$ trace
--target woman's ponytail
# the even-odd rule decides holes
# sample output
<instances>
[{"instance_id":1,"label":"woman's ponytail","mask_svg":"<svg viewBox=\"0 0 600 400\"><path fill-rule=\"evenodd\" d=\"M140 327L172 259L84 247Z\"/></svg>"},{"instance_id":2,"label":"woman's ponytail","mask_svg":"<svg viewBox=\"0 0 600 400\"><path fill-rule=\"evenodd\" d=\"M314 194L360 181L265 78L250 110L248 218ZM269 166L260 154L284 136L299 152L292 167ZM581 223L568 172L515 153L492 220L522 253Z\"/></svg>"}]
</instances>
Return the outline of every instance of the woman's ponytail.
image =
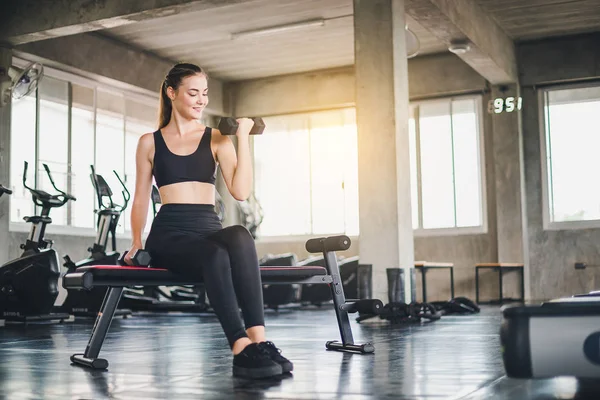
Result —
<instances>
[{"instance_id":1,"label":"woman's ponytail","mask_svg":"<svg viewBox=\"0 0 600 400\"><path fill-rule=\"evenodd\" d=\"M161 92L159 110L159 115L158 128L159 130L163 128L170 122L172 111L172 104L170 99L167 94L167 89L168 85L166 78L161 85Z\"/></svg>"}]
</instances>

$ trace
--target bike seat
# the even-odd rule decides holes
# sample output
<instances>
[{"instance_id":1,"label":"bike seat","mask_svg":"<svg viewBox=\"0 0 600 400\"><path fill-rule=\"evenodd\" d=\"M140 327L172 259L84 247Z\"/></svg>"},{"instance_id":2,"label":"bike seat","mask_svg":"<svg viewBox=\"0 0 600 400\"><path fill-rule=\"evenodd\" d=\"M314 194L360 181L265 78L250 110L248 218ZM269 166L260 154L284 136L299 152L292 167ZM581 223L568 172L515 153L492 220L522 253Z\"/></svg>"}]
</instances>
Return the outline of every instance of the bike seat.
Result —
<instances>
[{"instance_id":1,"label":"bike seat","mask_svg":"<svg viewBox=\"0 0 600 400\"><path fill-rule=\"evenodd\" d=\"M42 222L47 223L45 224L50 224L52 223L52 219L50 217L36 216L33 216L29 217L25 217L23 218L25 222L30 222L36 224Z\"/></svg>"}]
</instances>

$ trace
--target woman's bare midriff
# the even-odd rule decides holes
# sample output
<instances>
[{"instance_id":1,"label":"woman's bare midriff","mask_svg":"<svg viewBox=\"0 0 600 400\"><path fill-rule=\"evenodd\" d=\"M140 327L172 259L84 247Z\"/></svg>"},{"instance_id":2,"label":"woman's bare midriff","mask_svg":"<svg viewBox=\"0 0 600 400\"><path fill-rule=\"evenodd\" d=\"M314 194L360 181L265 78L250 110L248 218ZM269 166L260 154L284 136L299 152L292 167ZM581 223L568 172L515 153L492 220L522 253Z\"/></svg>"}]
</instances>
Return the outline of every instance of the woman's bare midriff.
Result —
<instances>
[{"instance_id":1,"label":"woman's bare midriff","mask_svg":"<svg viewBox=\"0 0 600 400\"><path fill-rule=\"evenodd\" d=\"M159 189L162 204L176 203L191 204L215 204L215 186L209 183L197 182L182 182L163 186Z\"/></svg>"}]
</instances>

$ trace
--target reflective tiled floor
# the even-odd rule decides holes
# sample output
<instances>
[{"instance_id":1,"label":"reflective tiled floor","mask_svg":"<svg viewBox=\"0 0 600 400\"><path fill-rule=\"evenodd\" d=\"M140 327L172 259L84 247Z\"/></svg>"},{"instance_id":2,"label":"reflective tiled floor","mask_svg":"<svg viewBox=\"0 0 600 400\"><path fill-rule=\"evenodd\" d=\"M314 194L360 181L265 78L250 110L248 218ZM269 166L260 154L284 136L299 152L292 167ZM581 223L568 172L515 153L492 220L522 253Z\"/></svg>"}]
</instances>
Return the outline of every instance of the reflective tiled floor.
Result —
<instances>
[{"instance_id":1,"label":"reflective tiled floor","mask_svg":"<svg viewBox=\"0 0 600 400\"><path fill-rule=\"evenodd\" d=\"M498 331L501 316L499 308L489 308L477 316L445 316L440 320L426 325L390 326L387 322L374 320L359 324L352 322L356 342L372 341L377 349L374 355L347 354L324 350L325 341L339 339L334 310L327 308L319 310L297 310L266 314L268 335L296 365L293 375L262 381L249 381L233 378L231 374L231 357L217 320L211 316L200 317L186 314L136 315L127 319L115 319L101 355L110 361L108 371L91 371L70 364L69 356L85 348L92 322L88 320L36 326L6 326L0 329L0 398L17 399L310 399L548 399L600 398L600 394L589 389L584 393L578 392L577 382L568 378L534 381L511 380L505 377L501 361Z\"/></svg>"}]
</instances>

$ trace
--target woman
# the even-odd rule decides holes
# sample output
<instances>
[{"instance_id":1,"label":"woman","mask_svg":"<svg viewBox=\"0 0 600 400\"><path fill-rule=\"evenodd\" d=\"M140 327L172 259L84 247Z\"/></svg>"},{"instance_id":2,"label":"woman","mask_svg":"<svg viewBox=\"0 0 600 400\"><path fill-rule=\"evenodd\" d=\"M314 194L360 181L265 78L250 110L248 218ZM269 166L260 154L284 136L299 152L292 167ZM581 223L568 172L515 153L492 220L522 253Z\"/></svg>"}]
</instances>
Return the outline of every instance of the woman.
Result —
<instances>
[{"instance_id":1,"label":"woman","mask_svg":"<svg viewBox=\"0 0 600 400\"><path fill-rule=\"evenodd\" d=\"M233 353L233 374L240 377L263 378L292 371L293 364L281 355L279 349L265 338L262 287L254 239L243 226L222 227L214 209L216 168L219 163L226 186L234 198L241 201L249 197L252 187L252 171L249 141L249 133L254 121L243 118L238 120L237 141L237 152L230 138L198 122L208 102L207 76L200 67L192 64L177 64L171 69L161 86L159 130L145 134L139 140L136 156L136 185L131 220L133 242L128 254L142 248L142 234L146 221L153 175L160 192L162 205L152 225L146 244L154 267L165 268L194 279L204 281L208 298L221 324ZM124 260L131 265L129 254ZM244 318L243 323L239 311L240 307Z\"/></svg>"}]
</instances>

